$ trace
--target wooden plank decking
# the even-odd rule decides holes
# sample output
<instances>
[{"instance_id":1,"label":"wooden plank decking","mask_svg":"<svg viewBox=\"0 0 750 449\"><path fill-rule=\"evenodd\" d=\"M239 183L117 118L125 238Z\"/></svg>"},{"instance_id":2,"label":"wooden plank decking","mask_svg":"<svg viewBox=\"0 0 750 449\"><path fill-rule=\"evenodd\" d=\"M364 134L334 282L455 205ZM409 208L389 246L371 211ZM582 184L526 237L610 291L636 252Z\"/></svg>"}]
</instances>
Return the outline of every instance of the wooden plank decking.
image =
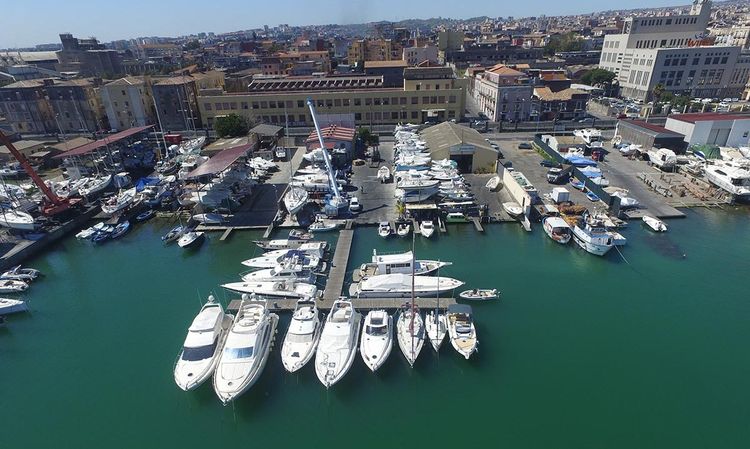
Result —
<instances>
[{"instance_id":1,"label":"wooden plank decking","mask_svg":"<svg viewBox=\"0 0 750 449\"><path fill-rule=\"evenodd\" d=\"M338 298L342 293L343 285L346 275L346 271L352 243L353 239L354 231L350 229L345 229L340 232L334 255L331 261L331 265L328 279L323 296L324 300L332 301Z\"/></svg>"}]
</instances>

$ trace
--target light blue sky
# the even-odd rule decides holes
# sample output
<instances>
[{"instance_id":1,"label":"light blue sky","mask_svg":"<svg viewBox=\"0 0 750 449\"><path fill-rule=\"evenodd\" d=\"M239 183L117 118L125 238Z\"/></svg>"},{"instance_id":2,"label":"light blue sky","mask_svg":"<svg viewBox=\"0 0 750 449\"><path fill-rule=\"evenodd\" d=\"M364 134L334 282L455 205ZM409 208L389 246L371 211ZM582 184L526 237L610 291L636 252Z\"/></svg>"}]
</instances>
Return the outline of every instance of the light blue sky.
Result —
<instances>
[{"instance_id":1,"label":"light blue sky","mask_svg":"<svg viewBox=\"0 0 750 449\"><path fill-rule=\"evenodd\" d=\"M224 32L282 23L293 25L338 23L354 23L411 18L448 17L465 18L483 15L502 16L560 15L590 12L625 7L631 8L687 4L690 0L632 0L624 1L602 0L532 0L518 1L496 0L369 0L275 0L271 1L231 0L193 2L189 0L130 0L126 1L60 0L6 0L0 11L0 48L29 46L41 43L59 42L58 33L69 32L82 37L95 36L104 41L146 36L174 36L203 31Z\"/></svg>"}]
</instances>

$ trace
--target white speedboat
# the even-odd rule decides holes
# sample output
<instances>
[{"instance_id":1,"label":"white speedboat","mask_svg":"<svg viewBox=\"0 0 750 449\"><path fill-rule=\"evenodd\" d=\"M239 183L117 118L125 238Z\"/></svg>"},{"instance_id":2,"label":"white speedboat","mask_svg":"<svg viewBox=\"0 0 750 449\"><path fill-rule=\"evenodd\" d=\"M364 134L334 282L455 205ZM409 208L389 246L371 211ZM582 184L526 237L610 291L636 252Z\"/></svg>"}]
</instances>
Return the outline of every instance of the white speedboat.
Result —
<instances>
[{"instance_id":1,"label":"white speedboat","mask_svg":"<svg viewBox=\"0 0 750 449\"><path fill-rule=\"evenodd\" d=\"M317 376L322 383L328 388L340 380L349 370L354 360L357 349L357 343L361 322L361 315L354 308L350 300L340 299L335 301L327 318L320 338L315 357L315 367Z\"/></svg>"},{"instance_id":2,"label":"white speedboat","mask_svg":"<svg viewBox=\"0 0 750 449\"><path fill-rule=\"evenodd\" d=\"M6 298L0 298L0 316L15 313L23 312L28 310L28 305L25 301L16 299Z\"/></svg>"},{"instance_id":3,"label":"white speedboat","mask_svg":"<svg viewBox=\"0 0 750 449\"><path fill-rule=\"evenodd\" d=\"M10 209L2 209L0 212L0 226L21 230L35 230L38 226L33 217L29 214L20 210Z\"/></svg>"},{"instance_id":4,"label":"white speedboat","mask_svg":"<svg viewBox=\"0 0 750 449\"><path fill-rule=\"evenodd\" d=\"M646 215L642 217L642 221L651 229L656 232L666 232L668 228L666 224L662 221L656 218L651 216Z\"/></svg>"},{"instance_id":5,"label":"white speedboat","mask_svg":"<svg viewBox=\"0 0 750 449\"><path fill-rule=\"evenodd\" d=\"M434 179L425 180L421 179L403 179L397 183L397 188L408 192L420 190L434 189L434 188L438 187L441 182L440 180Z\"/></svg>"},{"instance_id":6,"label":"white speedboat","mask_svg":"<svg viewBox=\"0 0 750 449\"><path fill-rule=\"evenodd\" d=\"M238 282L223 284L221 286L226 289L242 293L253 294L264 296L286 298L314 298L317 293L316 285L299 282L287 281L276 281L274 282Z\"/></svg>"},{"instance_id":7,"label":"white speedboat","mask_svg":"<svg viewBox=\"0 0 750 449\"><path fill-rule=\"evenodd\" d=\"M418 276L413 276L414 282L410 274L397 273L399 274L388 274L372 276L357 283L350 284L350 296L357 297L376 297L380 298L385 297L411 297L413 284L414 294L418 296L436 296L445 293L449 293L464 284L464 283L455 279L446 277Z\"/></svg>"},{"instance_id":8,"label":"white speedboat","mask_svg":"<svg viewBox=\"0 0 750 449\"><path fill-rule=\"evenodd\" d=\"M308 231L313 232L325 232L332 231L337 229L339 225L337 222L331 221L324 221L319 219L308 226Z\"/></svg>"},{"instance_id":9,"label":"white speedboat","mask_svg":"<svg viewBox=\"0 0 750 449\"><path fill-rule=\"evenodd\" d=\"M213 213L205 213L203 214L197 214L192 216L192 219L201 224L216 225L222 224L224 222L224 218L221 214Z\"/></svg>"},{"instance_id":10,"label":"white speedboat","mask_svg":"<svg viewBox=\"0 0 750 449\"><path fill-rule=\"evenodd\" d=\"M499 186L501 181L500 177L496 175L496 176L491 177L487 182L485 186L488 190L495 192Z\"/></svg>"},{"instance_id":11,"label":"white speedboat","mask_svg":"<svg viewBox=\"0 0 750 449\"><path fill-rule=\"evenodd\" d=\"M85 196L92 196L103 191L108 188L112 181L113 177L110 173L109 175L100 176L89 179L79 190L80 195Z\"/></svg>"},{"instance_id":12,"label":"white speedboat","mask_svg":"<svg viewBox=\"0 0 750 449\"><path fill-rule=\"evenodd\" d=\"M360 354L366 365L374 372L384 363L390 354L392 349L393 341L392 335L393 331L393 318L384 310L373 310L366 315L360 341Z\"/></svg>"},{"instance_id":13,"label":"white speedboat","mask_svg":"<svg viewBox=\"0 0 750 449\"><path fill-rule=\"evenodd\" d=\"M126 190L122 190L116 195L109 198L103 202L101 208L104 213L111 215L119 211L124 209L133 203L136 193L136 188L134 187Z\"/></svg>"},{"instance_id":14,"label":"white speedboat","mask_svg":"<svg viewBox=\"0 0 750 449\"><path fill-rule=\"evenodd\" d=\"M517 217L523 214L523 209L518 203L514 202L506 202L502 204L502 206L506 213L512 217Z\"/></svg>"},{"instance_id":15,"label":"white speedboat","mask_svg":"<svg viewBox=\"0 0 750 449\"><path fill-rule=\"evenodd\" d=\"M560 217L547 217L542 220L544 232L553 240L561 244L566 244L570 241L572 233L571 229L567 222Z\"/></svg>"},{"instance_id":16,"label":"white speedboat","mask_svg":"<svg viewBox=\"0 0 750 449\"><path fill-rule=\"evenodd\" d=\"M399 237L407 237L411 231L411 226L409 223L403 222L397 224L397 230L396 232Z\"/></svg>"},{"instance_id":17,"label":"white speedboat","mask_svg":"<svg viewBox=\"0 0 750 449\"><path fill-rule=\"evenodd\" d=\"M431 220L426 220L421 222L420 223L420 231L421 235L427 238L429 238L433 235L435 231L435 227L433 221Z\"/></svg>"},{"instance_id":18,"label":"white speedboat","mask_svg":"<svg viewBox=\"0 0 750 449\"><path fill-rule=\"evenodd\" d=\"M230 329L216 367L213 379L214 390L221 401L225 404L235 399L250 388L257 381L265 366L272 347L279 316L269 312L265 304L257 302L251 302L249 297L243 297L238 312Z\"/></svg>"},{"instance_id":19,"label":"white speedboat","mask_svg":"<svg viewBox=\"0 0 750 449\"><path fill-rule=\"evenodd\" d=\"M498 297L497 289L473 289L469 290L466 290L459 293L459 297L465 300L480 301L484 301L494 299Z\"/></svg>"},{"instance_id":20,"label":"white speedboat","mask_svg":"<svg viewBox=\"0 0 750 449\"><path fill-rule=\"evenodd\" d=\"M378 235L381 237L386 238L390 236L392 232L390 225L388 222L382 222L379 224L378 231Z\"/></svg>"},{"instance_id":21,"label":"white speedboat","mask_svg":"<svg viewBox=\"0 0 750 449\"><path fill-rule=\"evenodd\" d=\"M473 321L473 316L471 307L464 304L453 304L448 307L447 317L449 338L454 349L468 360L473 353L477 350L478 341L475 327Z\"/></svg>"},{"instance_id":22,"label":"white speedboat","mask_svg":"<svg viewBox=\"0 0 750 449\"><path fill-rule=\"evenodd\" d=\"M614 245L614 239L612 233L607 230L601 220L586 214L574 227L572 236L574 241L582 248L593 255L604 256Z\"/></svg>"},{"instance_id":23,"label":"white speedboat","mask_svg":"<svg viewBox=\"0 0 750 449\"><path fill-rule=\"evenodd\" d=\"M424 201L436 195L439 191L439 187L433 187L431 188L427 188L420 190L409 190L407 191L399 188L395 189L394 196L396 199L404 203L416 203Z\"/></svg>"},{"instance_id":24,"label":"white speedboat","mask_svg":"<svg viewBox=\"0 0 750 449\"><path fill-rule=\"evenodd\" d=\"M203 232L191 231L185 233L179 238L177 242L178 246L182 248L195 247L199 246L203 241L205 237Z\"/></svg>"},{"instance_id":25,"label":"white speedboat","mask_svg":"<svg viewBox=\"0 0 750 449\"><path fill-rule=\"evenodd\" d=\"M404 253L378 255L374 249L370 263L362 264L359 270L359 277L362 278L375 275L400 273L407 274L425 275L430 274L445 266L453 265L449 262L430 260L414 260L413 252L409 251Z\"/></svg>"},{"instance_id":26,"label":"white speedboat","mask_svg":"<svg viewBox=\"0 0 750 449\"><path fill-rule=\"evenodd\" d=\"M377 173L377 179L379 179L381 183L385 183L389 181L391 179L392 175L390 170L387 166L384 166L380 167Z\"/></svg>"},{"instance_id":27,"label":"white speedboat","mask_svg":"<svg viewBox=\"0 0 750 449\"><path fill-rule=\"evenodd\" d=\"M0 275L0 280L18 280L26 282L30 282L34 280L41 274L38 270L31 268L23 268L20 264L6 271Z\"/></svg>"},{"instance_id":28,"label":"white speedboat","mask_svg":"<svg viewBox=\"0 0 750 449\"><path fill-rule=\"evenodd\" d=\"M0 293L15 293L22 292L28 289L28 285L26 282L19 280L13 280L7 279L9 280L0 280Z\"/></svg>"},{"instance_id":29,"label":"white speedboat","mask_svg":"<svg viewBox=\"0 0 750 449\"><path fill-rule=\"evenodd\" d=\"M309 194L304 188L300 187L291 186L287 192L284 196L284 204L289 214L293 215L300 211L304 207L308 200Z\"/></svg>"},{"instance_id":30,"label":"white speedboat","mask_svg":"<svg viewBox=\"0 0 750 449\"><path fill-rule=\"evenodd\" d=\"M285 369L289 372L294 372L302 368L313 356L317 347L323 327L320 315L314 300L308 299L302 299L297 301L296 307L282 345L281 354L282 363Z\"/></svg>"},{"instance_id":31,"label":"white speedboat","mask_svg":"<svg viewBox=\"0 0 750 449\"><path fill-rule=\"evenodd\" d=\"M213 372L219 357L222 348L233 319L232 315L225 314L222 305L216 302L214 296L209 296L208 301L202 308L189 327L187 336L174 368L174 378L177 385L182 389L186 391L194 389L201 385Z\"/></svg>"},{"instance_id":32,"label":"white speedboat","mask_svg":"<svg viewBox=\"0 0 750 449\"><path fill-rule=\"evenodd\" d=\"M281 265L270 269L263 269L243 274L241 277L243 281L248 283L261 282L287 281L314 284L317 278L316 274L310 270L302 270L298 271L293 269L288 269L285 265Z\"/></svg>"},{"instance_id":33,"label":"white speedboat","mask_svg":"<svg viewBox=\"0 0 750 449\"><path fill-rule=\"evenodd\" d=\"M435 351L438 352L441 346L447 332L447 319L445 315L433 310L432 310L425 316L425 325L427 337Z\"/></svg>"},{"instance_id":34,"label":"white speedboat","mask_svg":"<svg viewBox=\"0 0 750 449\"><path fill-rule=\"evenodd\" d=\"M423 319L418 309L407 304L399 315L397 322L396 329L399 346L403 355L411 366L413 366L423 346L425 337L425 329Z\"/></svg>"},{"instance_id":35,"label":"white speedboat","mask_svg":"<svg viewBox=\"0 0 750 449\"><path fill-rule=\"evenodd\" d=\"M179 153L183 155L188 155L192 153L196 153L200 151L204 144L207 138L202 136L194 139L187 140L182 142L179 148Z\"/></svg>"}]
</instances>

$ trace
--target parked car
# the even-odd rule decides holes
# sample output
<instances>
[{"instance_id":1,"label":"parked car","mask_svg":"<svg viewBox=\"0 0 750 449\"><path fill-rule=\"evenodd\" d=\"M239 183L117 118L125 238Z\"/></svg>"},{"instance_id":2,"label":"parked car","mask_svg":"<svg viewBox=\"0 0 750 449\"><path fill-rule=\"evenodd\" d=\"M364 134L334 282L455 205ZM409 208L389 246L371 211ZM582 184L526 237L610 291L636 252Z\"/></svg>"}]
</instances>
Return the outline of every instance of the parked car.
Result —
<instances>
[{"instance_id":1,"label":"parked car","mask_svg":"<svg viewBox=\"0 0 750 449\"><path fill-rule=\"evenodd\" d=\"M352 197L349 201L349 211L353 213L354 213L358 212L362 210L362 206L357 197Z\"/></svg>"},{"instance_id":2,"label":"parked car","mask_svg":"<svg viewBox=\"0 0 750 449\"><path fill-rule=\"evenodd\" d=\"M578 120L576 121L579 123L593 123L594 119L593 117L585 117Z\"/></svg>"},{"instance_id":3,"label":"parked car","mask_svg":"<svg viewBox=\"0 0 750 449\"><path fill-rule=\"evenodd\" d=\"M567 181L566 177L570 174L562 175L562 168L550 168L546 175L548 183L555 184L559 184L563 183Z\"/></svg>"},{"instance_id":4,"label":"parked car","mask_svg":"<svg viewBox=\"0 0 750 449\"><path fill-rule=\"evenodd\" d=\"M530 142L522 142L518 144L518 149L533 149L533 148Z\"/></svg>"},{"instance_id":5,"label":"parked car","mask_svg":"<svg viewBox=\"0 0 750 449\"><path fill-rule=\"evenodd\" d=\"M543 159L540 163L541 166L549 168L561 168L562 166L560 163L552 160L547 159Z\"/></svg>"}]
</instances>

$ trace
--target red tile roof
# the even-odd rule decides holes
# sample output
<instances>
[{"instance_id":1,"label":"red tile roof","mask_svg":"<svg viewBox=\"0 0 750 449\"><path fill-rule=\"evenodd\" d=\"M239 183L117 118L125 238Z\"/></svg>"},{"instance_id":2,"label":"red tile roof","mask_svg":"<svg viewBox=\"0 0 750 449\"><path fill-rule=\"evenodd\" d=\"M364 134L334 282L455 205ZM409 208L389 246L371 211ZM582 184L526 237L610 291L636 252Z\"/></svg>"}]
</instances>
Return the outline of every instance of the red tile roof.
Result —
<instances>
[{"instance_id":1,"label":"red tile roof","mask_svg":"<svg viewBox=\"0 0 750 449\"><path fill-rule=\"evenodd\" d=\"M750 115L741 115L725 113L690 113L686 114L671 115L670 118L688 123L694 123L704 121L723 121L746 120L750 120Z\"/></svg>"},{"instance_id":2,"label":"red tile roof","mask_svg":"<svg viewBox=\"0 0 750 449\"><path fill-rule=\"evenodd\" d=\"M649 130L653 132L658 133L668 134L682 136L682 134L669 130L662 126L650 123L640 120L627 120L623 122Z\"/></svg>"},{"instance_id":3,"label":"red tile roof","mask_svg":"<svg viewBox=\"0 0 750 449\"><path fill-rule=\"evenodd\" d=\"M356 132L355 129L332 125L321 129L322 136L324 140L330 140L353 141ZM309 136L306 142L309 143L318 141L318 137L317 132L313 131Z\"/></svg>"}]
</instances>

